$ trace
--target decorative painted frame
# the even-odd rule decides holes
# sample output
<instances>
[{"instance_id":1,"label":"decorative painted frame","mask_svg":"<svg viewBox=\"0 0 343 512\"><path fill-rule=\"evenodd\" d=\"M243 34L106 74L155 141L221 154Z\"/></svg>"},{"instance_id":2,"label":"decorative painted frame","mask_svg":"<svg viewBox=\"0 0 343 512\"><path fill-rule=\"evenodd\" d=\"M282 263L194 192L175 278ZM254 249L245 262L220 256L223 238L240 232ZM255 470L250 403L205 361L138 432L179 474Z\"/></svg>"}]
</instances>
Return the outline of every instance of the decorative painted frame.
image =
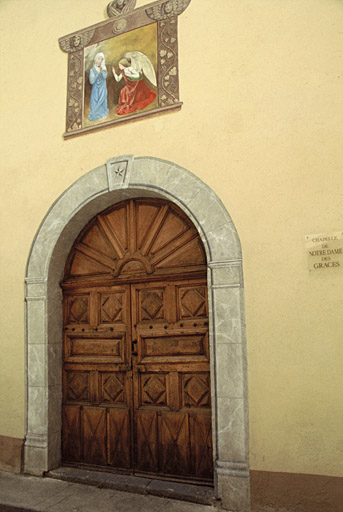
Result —
<instances>
[{"instance_id":1,"label":"decorative painted frame","mask_svg":"<svg viewBox=\"0 0 343 512\"><path fill-rule=\"evenodd\" d=\"M129 12L125 6L120 13L112 6L115 2L109 3L108 12L110 19L60 38L59 43L61 49L68 54L68 69L66 123L65 139L125 122L180 109L182 105L179 98L178 42L177 25L178 17L188 6L191 0L160 0ZM151 87L157 95L155 101L143 109L120 116L111 108L108 116L89 123L86 114L90 95L89 91L90 87L86 78L87 71L85 62L93 48L99 50L120 40L115 38L129 37L135 31L142 30L140 41L143 41L147 29L153 25L156 29L156 61L154 66L157 80L155 85ZM131 0L127 5L133 7L136 1ZM107 65L107 81L109 77L109 65ZM136 31L135 37L139 40L139 35ZM105 86L107 92L107 82Z\"/></svg>"}]
</instances>

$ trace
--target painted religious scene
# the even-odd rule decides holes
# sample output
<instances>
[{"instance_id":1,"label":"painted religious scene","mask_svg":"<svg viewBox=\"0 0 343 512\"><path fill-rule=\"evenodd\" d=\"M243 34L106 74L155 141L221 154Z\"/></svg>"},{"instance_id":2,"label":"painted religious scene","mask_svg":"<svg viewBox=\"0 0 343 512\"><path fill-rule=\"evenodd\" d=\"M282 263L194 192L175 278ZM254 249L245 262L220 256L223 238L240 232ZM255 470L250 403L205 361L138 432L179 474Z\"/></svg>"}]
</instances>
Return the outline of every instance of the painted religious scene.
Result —
<instances>
[{"instance_id":1,"label":"painted religious scene","mask_svg":"<svg viewBox=\"0 0 343 512\"><path fill-rule=\"evenodd\" d=\"M158 108L157 67L157 24L151 24L87 47L84 51L84 101L83 124L86 127L118 119Z\"/></svg>"}]
</instances>

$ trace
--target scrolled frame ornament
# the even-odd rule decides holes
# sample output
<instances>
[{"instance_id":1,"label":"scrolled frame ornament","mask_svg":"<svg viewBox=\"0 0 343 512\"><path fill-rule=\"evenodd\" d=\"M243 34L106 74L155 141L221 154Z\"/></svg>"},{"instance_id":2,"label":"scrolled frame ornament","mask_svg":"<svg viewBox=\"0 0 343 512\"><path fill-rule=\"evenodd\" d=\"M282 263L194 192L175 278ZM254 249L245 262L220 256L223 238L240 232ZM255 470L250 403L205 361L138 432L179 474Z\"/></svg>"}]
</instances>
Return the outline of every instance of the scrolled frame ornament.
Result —
<instances>
[{"instance_id":1,"label":"scrolled frame ornament","mask_svg":"<svg viewBox=\"0 0 343 512\"><path fill-rule=\"evenodd\" d=\"M162 93L160 97L160 102L161 106L173 105L179 101L178 70L178 57L177 34L177 17L158 22L159 58L159 83Z\"/></svg>"},{"instance_id":2,"label":"scrolled frame ornament","mask_svg":"<svg viewBox=\"0 0 343 512\"><path fill-rule=\"evenodd\" d=\"M68 85L67 108L66 131L70 132L81 127L82 119L82 108L83 84L82 57L83 59L82 50L77 52L74 52L69 55L68 64Z\"/></svg>"}]
</instances>

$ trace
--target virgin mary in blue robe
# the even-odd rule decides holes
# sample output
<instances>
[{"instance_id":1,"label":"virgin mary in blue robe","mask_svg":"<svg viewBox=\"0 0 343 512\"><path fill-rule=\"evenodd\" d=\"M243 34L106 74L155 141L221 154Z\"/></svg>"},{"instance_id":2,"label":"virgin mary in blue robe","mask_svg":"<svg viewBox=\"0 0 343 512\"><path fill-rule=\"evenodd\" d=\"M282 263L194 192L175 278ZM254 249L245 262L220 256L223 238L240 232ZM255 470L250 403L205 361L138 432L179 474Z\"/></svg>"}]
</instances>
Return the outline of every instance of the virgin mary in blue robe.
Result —
<instances>
[{"instance_id":1,"label":"virgin mary in blue robe","mask_svg":"<svg viewBox=\"0 0 343 512\"><path fill-rule=\"evenodd\" d=\"M90 113L87 118L92 121L101 119L109 115L109 110L107 106L107 88L106 83L107 73L107 69L105 65L105 59L104 55L101 51L95 57L93 66L90 71L89 80L92 87L90 106Z\"/></svg>"}]
</instances>

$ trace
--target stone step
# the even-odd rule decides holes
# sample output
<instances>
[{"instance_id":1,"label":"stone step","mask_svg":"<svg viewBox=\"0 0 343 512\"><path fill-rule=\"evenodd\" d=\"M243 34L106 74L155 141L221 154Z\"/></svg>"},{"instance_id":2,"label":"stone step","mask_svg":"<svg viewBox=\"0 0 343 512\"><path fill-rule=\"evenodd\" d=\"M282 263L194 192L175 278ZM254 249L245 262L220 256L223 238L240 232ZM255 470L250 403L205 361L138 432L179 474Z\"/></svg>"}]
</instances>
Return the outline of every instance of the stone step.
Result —
<instances>
[{"instance_id":1,"label":"stone step","mask_svg":"<svg viewBox=\"0 0 343 512\"><path fill-rule=\"evenodd\" d=\"M147 495L152 495L184 501L207 505L216 505L217 501L215 497L213 487L160 480L128 475L117 474L108 472L98 471L69 467L60 467L45 474L46 477L103 488Z\"/></svg>"}]
</instances>

